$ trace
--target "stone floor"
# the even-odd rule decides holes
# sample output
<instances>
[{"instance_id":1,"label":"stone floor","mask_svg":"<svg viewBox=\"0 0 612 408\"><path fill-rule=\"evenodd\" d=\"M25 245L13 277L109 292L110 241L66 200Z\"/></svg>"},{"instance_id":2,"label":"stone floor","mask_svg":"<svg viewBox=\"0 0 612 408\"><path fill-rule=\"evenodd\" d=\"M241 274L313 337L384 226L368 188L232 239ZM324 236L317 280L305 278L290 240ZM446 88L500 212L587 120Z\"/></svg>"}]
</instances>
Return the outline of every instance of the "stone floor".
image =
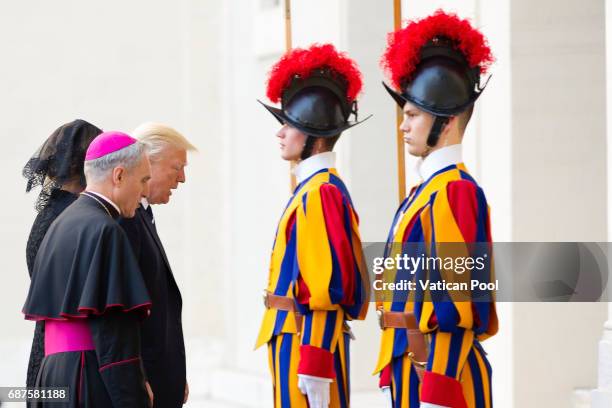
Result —
<instances>
[{"instance_id":1,"label":"stone floor","mask_svg":"<svg viewBox=\"0 0 612 408\"><path fill-rule=\"evenodd\" d=\"M353 394L352 399L351 408L385 408L384 401L381 395L377 393L368 392L360 393L358 392ZM251 405L240 405L222 401L202 398L203 399L195 399L189 403L186 407L209 408L251 408Z\"/></svg>"},{"instance_id":2,"label":"stone floor","mask_svg":"<svg viewBox=\"0 0 612 408\"><path fill-rule=\"evenodd\" d=\"M194 371L190 379L191 393L190 398L186 407L201 408L236 408L271 407L271 401L267 398L269 393L268 379L228 370L217 370L213 376L196 376ZM27 358L30 348L30 340L25 338L20 340L3 338L0 342L0 386L11 386L20 387L24 385L27 366ZM380 393L368 391L370 392L354 392L352 396L352 408L384 408L384 399ZM207 356L213 356L217 354L210 349L192 344L190 349L193 353L193 358ZM24 403L4 403L1 407L21 407ZM217 362L212 360L203 363L203 365L214 366ZM255 400L244 393L251 389ZM241 384L240 389L236 389L236 383Z\"/></svg>"}]
</instances>

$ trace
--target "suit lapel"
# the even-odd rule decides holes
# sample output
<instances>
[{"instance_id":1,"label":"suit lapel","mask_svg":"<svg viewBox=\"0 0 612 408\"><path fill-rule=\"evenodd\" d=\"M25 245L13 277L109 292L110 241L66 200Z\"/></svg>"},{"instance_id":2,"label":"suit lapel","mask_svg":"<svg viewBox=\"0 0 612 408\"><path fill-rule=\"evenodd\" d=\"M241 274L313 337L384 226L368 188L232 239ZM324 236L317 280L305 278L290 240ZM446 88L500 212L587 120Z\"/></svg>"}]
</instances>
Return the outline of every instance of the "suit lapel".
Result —
<instances>
[{"instance_id":1,"label":"suit lapel","mask_svg":"<svg viewBox=\"0 0 612 408\"><path fill-rule=\"evenodd\" d=\"M173 276L171 267L162 244L157 233L148 216L145 212L144 208L141 207L139 213L142 221L145 225L150 234L158 247L162 256L167 267L172 281L175 286L177 286Z\"/></svg>"}]
</instances>

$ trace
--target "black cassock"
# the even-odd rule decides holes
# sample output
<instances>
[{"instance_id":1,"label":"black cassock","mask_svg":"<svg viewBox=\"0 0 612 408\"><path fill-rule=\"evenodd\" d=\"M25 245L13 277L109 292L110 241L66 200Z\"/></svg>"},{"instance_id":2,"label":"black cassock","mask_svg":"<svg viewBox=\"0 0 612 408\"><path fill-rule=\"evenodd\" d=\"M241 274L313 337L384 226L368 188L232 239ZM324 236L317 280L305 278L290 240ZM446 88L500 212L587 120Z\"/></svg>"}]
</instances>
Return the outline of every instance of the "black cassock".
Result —
<instances>
[{"instance_id":1,"label":"black cassock","mask_svg":"<svg viewBox=\"0 0 612 408\"><path fill-rule=\"evenodd\" d=\"M146 210L141 206L137 209L135 217L130 219L120 218L119 223L124 229L132 245L152 301L151 315L142 324L142 356L147 378L153 390L154 396L154 405L165 408L181 408L183 400L186 378L184 341L181 321L182 299L168 260L153 221L151 206Z\"/></svg>"},{"instance_id":2,"label":"black cassock","mask_svg":"<svg viewBox=\"0 0 612 408\"><path fill-rule=\"evenodd\" d=\"M69 387L70 404L40 403L32 405L38 407L148 407L140 349L140 322L150 309L150 299L128 239L116 220L119 215L113 206L100 197L92 195L82 195L56 219L47 232L40 246L35 260L30 288L23 310L27 320L55 320L87 319L95 350L61 352L44 356L36 381L37 387Z\"/></svg>"}]
</instances>

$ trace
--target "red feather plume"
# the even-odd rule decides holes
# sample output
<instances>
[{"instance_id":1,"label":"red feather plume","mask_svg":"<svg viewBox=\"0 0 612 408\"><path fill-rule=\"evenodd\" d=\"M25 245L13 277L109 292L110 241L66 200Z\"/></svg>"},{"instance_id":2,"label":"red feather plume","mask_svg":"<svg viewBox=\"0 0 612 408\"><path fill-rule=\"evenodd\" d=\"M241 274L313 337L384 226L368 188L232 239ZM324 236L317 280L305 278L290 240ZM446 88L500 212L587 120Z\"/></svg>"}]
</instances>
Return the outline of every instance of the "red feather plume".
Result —
<instances>
[{"instance_id":1,"label":"red feather plume","mask_svg":"<svg viewBox=\"0 0 612 408\"><path fill-rule=\"evenodd\" d=\"M387 72L393 85L400 89L403 81L411 76L420 61L420 52L422 47L436 36L449 38L455 43L458 50L463 53L471 68L479 66L481 74L485 74L494 60L486 39L482 33L473 27L468 20L459 18L456 14L447 13L439 9L434 14L419 20L410 21L407 26L388 35L388 46L381 60L381 65Z\"/></svg>"},{"instance_id":2,"label":"red feather plume","mask_svg":"<svg viewBox=\"0 0 612 408\"><path fill-rule=\"evenodd\" d=\"M333 72L343 77L348 83L346 98L351 102L356 99L362 87L362 81L361 74L355 61L351 60L344 52L338 52L334 46L330 44L315 44L306 49L296 48L288 52L272 67L268 77L267 88L267 96L273 103L277 103L280 99L285 88L290 85L292 79L296 74L303 78L307 78L313 70L323 67L327 67Z\"/></svg>"}]
</instances>

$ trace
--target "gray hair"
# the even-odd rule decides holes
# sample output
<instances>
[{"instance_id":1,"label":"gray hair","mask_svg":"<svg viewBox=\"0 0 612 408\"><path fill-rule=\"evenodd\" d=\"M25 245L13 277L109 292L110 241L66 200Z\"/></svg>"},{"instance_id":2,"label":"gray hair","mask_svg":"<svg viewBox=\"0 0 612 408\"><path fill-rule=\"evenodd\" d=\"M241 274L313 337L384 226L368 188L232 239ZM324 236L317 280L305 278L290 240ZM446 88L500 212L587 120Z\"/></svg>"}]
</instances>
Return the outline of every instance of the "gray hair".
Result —
<instances>
[{"instance_id":1,"label":"gray hair","mask_svg":"<svg viewBox=\"0 0 612 408\"><path fill-rule=\"evenodd\" d=\"M139 165L146 150L146 145L138 141L133 144L119 150L96 159L84 162L84 171L87 183L104 181L110 174L114 168L121 166L129 170Z\"/></svg>"},{"instance_id":2,"label":"gray hair","mask_svg":"<svg viewBox=\"0 0 612 408\"><path fill-rule=\"evenodd\" d=\"M146 144L148 157L154 161L160 157L164 149L168 147L173 147L177 149L182 149L186 151L197 151L196 147L187 140L181 133L169 126L161 123L151 122L146 122L137 127L131 134L140 141Z\"/></svg>"}]
</instances>

